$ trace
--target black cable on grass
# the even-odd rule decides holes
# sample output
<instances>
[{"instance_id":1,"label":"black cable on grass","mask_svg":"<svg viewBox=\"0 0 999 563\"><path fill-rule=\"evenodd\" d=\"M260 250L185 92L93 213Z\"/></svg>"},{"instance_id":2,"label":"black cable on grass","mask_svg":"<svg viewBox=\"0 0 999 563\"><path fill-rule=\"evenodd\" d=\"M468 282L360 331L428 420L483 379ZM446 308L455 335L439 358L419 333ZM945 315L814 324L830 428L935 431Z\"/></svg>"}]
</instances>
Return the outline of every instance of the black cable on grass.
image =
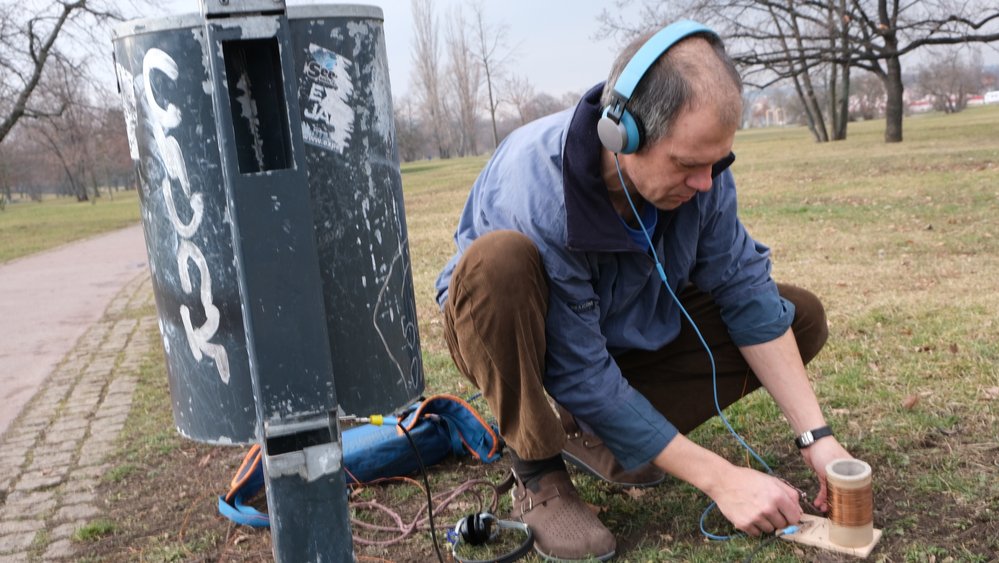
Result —
<instances>
[{"instance_id":1,"label":"black cable on grass","mask_svg":"<svg viewBox=\"0 0 999 563\"><path fill-rule=\"evenodd\" d=\"M403 431L413 450L420 468L424 483L428 506L427 507L431 534L433 544L439 563L444 563L444 559L439 548L433 514L432 499L427 471L413 439L401 420L396 425Z\"/></svg>"}]
</instances>

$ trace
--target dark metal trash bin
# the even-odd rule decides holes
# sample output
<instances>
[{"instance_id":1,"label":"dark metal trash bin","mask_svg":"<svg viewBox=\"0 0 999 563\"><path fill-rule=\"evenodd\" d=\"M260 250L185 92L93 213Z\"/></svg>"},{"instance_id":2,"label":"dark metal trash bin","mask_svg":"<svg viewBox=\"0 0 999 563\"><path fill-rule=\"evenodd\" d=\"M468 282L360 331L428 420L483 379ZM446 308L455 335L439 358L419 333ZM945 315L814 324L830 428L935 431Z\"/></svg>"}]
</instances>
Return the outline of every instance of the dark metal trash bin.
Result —
<instances>
[{"instance_id":1,"label":"dark metal trash bin","mask_svg":"<svg viewBox=\"0 0 999 563\"><path fill-rule=\"evenodd\" d=\"M268 110L267 91L249 95L233 72L229 82L240 172L255 173L288 165L280 151L261 150L264 145L284 142L266 137L274 122L286 119L302 130L312 215L301 220L314 222L337 401L343 413L358 414L393 411L415 399L424 387L392 109L380 8L351 5L289 7L288 16L301 115L283 117ZM124 23L117 28L113 41L131 154L140 177L142 218L169 375L175 421L179 431L189 438L212 443L246 443L255 439L256 418L226 190L212 99L212 78L203 16L191 15ZM268 46L250 41L224 56L251 68ZM309 396L288 399L288 411L310 410Z\"/></svg>"}]
</instances>

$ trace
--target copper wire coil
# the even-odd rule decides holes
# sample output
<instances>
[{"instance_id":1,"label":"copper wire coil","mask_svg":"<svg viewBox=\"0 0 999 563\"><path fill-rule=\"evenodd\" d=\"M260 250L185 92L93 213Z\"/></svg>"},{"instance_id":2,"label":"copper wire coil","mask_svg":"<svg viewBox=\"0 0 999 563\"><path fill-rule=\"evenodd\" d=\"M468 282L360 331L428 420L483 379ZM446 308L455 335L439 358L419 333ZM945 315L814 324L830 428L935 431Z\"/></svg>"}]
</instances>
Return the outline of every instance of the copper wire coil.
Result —
<instances>
[{"instance_id":1,"label":"copper wire coil","mask_svg":"<svg viewBox=\"0 0 999 563\"><path fill-rule=\"evenodd\" d=\"M869 483L859 488L840 488L830 484L828 493L829 499L829 517L832 522L838 525L852 527L863 526L873 522L873 506L872 487Z\"/></svg>"}]
</instances>

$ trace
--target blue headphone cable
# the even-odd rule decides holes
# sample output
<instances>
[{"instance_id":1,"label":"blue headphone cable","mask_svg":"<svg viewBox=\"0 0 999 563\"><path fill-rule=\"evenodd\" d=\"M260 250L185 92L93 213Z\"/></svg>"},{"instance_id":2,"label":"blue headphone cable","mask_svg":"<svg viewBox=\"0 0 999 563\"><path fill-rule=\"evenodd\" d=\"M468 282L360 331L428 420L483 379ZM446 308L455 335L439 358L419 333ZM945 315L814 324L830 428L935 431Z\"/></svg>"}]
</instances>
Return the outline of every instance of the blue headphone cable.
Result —
<instances>
[{"instance_id":1,"label":"blue headphone cable","mask_svg":"<svg viewBox=\"0 0 999 563\"><path fill-rule=\"evenodd\" d=\"M617 153L613 153L618 177L629 205L648 243L658 273L667 291L683 315L690 324L703 347L707 353L711 367L713 395L714 402L717 413L724 425L742 447L765 469L768 474L773 474L773 470L739 434L732 426L722 411L718 397L717 374L714 357L709 346L700 331L697 325L682 304L669 284L662 262L659 258L651 238L629 193L623 177ZM742 533L724 536L713 534L706 530L705 523L708 514L717 506L713 500L704 511L700 518L700 530L705 537L712 540L729 540L742 535Z\"/></svg>"}]
</instances>

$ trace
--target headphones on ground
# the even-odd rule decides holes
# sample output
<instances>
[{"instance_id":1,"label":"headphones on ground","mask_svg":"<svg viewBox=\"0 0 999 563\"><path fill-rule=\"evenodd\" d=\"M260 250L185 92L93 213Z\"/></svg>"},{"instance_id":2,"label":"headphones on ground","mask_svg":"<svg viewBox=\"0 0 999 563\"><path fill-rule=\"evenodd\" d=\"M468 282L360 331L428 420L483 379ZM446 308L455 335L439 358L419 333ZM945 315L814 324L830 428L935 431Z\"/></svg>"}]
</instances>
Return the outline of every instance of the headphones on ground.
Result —
<instances>
[{"instance_id":1,"label":"headphones on ground","mask_svg":"<svg viewBox=\"0 0 999 563\"><path fill-rule=\"evenodd\" d=\"M645 42L629 61L615 82L611 101L604 109L597 125L599 139L606 148L615 153L630 154L638 151L643 139L642 126L626 108L639 82L659 58L663 54L679 41L693 34L705 33L718 37L714 31L702 24L691 20L680 20L662 29Z\"/></svg>"},{"instance_id":2,"label":"headphones on ground","mask_svg":"<svg viewBox=\"0 0 999 563\"><path fill-rule=\"evenodd\" d=\"M461 563L510 563L518 560L523 557L534 547L534 534L526 523L507 520L499 520L495 515L485 512L476 514L470 514L460 519L448 533L448 539L452 544L452 554L455 560ZM525 539L519 546L512 551L497 558L486 560L471 560L460 557L457 553L459 543L465 543L475 546L483 545L497 537L502 529L508 529L519 530L525 534Z\"/></svg>"}]
</instances>

